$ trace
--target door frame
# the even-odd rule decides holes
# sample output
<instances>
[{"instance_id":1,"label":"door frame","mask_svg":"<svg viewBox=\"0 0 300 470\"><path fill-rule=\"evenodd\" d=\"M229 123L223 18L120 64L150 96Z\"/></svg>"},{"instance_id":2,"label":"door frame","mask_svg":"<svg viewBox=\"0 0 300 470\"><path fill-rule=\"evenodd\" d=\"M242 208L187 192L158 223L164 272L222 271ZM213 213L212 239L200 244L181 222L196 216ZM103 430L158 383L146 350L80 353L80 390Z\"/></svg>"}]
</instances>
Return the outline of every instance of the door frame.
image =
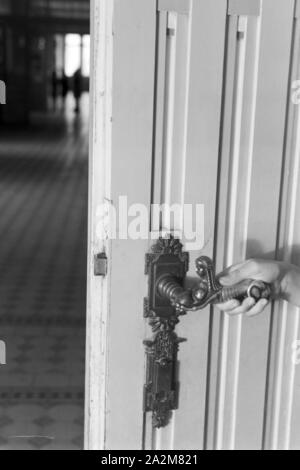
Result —
<instances>
[{"instance_id":1,"label":"door frame","mask_svg":"<svg viewBox=\"0 0 300 470\"><path fill-rule=\"evenodd\" d=\"M91 6L92 68L90 139L89 214L87 310L86 399L85 445L87 449L123 448L127 449L142 448L143 425L144 348L143 344L145 323L142 313L147 284L142 260L148 250L149 240L131 240L116 221L117 237L111 236L110 231L114 225L113 210L123 217L122 198L124 194L129 208L138 201L138 203L150 207L151 181L145 181L145 175L151 174L154 83L156 0L130 0L132 8L128 9L128 3L121 0L93 0ZM94 258L104 252L108 262L107 274L102 277L94 274ZM123 159L124 149L130 149ZM126 312L123 304L126 298Z\"/></svg>"},{"instance_id":2,"label":"door frame","mask_svg":"<svg viewBox=\"0 0 300 470\"><path fill-rule=\"evenodd\" d=\"M105 448L106 387L107 375L107 344L106 346L109 307L109 274L105 277L94 277L94 257L99 253L105 253L109 258L110 248L109 240L97 237L97 230L103 228L96 225L102 223L94 217L94 212L110 194L111 133L112 125L112 81L113 59L113 2L109 0L91 0L91 76L90 99L90 135L89 158L89 212L88 237L87 309L86 376L85 417L85 450L101 450Z\"/></svg>"}]
</instances>

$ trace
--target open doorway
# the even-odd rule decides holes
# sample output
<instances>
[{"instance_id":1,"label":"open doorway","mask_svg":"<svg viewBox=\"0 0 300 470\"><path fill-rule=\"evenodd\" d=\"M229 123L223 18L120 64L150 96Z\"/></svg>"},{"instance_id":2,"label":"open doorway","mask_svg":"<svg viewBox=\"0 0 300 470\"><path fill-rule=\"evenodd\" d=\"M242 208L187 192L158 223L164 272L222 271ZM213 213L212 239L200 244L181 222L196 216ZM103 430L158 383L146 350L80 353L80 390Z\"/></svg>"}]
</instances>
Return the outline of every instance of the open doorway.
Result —
<instances>
[{"instance_id":1,"label":"open doorway","mask_svg":"<svg viewBox=\"0 0 300 470\"><path fill-rule=\"evenodd\" d=\"M0 3L0 79L6 84L7 104L0 107L0 229L1 237L0 260L0 340L3 347L0 369L0 450L79 450L83 448L86 302L86 247L88 178L89 86L89 1L25 1L6 0Z\"/></svg>"}]
</instances>

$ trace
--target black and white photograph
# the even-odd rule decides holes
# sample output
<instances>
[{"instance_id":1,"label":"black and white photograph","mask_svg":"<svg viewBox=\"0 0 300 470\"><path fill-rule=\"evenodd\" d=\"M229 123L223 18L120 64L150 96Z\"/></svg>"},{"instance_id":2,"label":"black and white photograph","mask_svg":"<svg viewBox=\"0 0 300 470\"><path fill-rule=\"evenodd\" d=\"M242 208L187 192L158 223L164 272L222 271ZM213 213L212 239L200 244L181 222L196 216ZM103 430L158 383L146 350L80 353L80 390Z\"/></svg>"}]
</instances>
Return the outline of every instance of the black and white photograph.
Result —
<instances>
[{"instance_id":1,"label":"black and white photograph","mask_svg":"<svg viewBox=\"0 0 300 470\"><path fill-rule=\"evenodd\" d=\"M96 451L97 464L133 467L146 464L199 465L204 451L263 451L300 450L300 0L0 0L0 451Z\"/></svg>"}]
</instances>

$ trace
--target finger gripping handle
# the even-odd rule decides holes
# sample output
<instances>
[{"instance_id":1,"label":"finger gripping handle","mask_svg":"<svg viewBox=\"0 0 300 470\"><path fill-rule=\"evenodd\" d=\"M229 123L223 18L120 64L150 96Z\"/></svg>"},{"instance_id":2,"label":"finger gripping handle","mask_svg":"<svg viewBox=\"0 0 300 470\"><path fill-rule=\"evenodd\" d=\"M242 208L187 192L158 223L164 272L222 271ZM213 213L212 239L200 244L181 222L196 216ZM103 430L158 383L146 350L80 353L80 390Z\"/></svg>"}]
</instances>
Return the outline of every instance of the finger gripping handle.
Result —
<instances>
[{"instance_id":1,"label":"finger gripping handle","mask_svg":"<svg viewBox=\"0 0 300 470\"><path fill-rule=\"evenodd\" d=\"M242 300L247 297L252 298L257 302L261 299L269 299L271 294L271 286L263 281L251 280L245 280L238 284L231 286L227 287L223 287L220 293L220 297L219 301L224 302L234 299L238 299Z\"/></svg>"}]
</instances>

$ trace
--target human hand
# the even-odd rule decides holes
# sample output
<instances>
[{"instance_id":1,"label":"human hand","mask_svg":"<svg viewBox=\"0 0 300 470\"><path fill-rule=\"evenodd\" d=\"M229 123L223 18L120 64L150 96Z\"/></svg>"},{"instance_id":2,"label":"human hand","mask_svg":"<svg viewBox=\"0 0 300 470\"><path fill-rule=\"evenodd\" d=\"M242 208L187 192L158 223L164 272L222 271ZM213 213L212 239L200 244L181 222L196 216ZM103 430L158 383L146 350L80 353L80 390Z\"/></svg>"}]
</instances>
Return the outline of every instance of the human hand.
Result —
<instances>
[{"instance_id":1,"label":"human hand","mask_svg":"<svg viewBox=\"0 0 300 470\"><path fill-rule=\"evenodd\" d=\"M272 298L286 298L287 288L287 274L289 271L289 265L286 263L274 261L258 259L252 259L233 266L227 269L218 276L220 283L224 286L230 286L247 279L260 280L272 285ZM235 299L217 305L218 308L230 315L238 315L245 314L250 317L255 316L263 312L271 300L261 299L256 303L254 299L250 297L245 299L242 303Z\"/></svg>"}]
</instances>

